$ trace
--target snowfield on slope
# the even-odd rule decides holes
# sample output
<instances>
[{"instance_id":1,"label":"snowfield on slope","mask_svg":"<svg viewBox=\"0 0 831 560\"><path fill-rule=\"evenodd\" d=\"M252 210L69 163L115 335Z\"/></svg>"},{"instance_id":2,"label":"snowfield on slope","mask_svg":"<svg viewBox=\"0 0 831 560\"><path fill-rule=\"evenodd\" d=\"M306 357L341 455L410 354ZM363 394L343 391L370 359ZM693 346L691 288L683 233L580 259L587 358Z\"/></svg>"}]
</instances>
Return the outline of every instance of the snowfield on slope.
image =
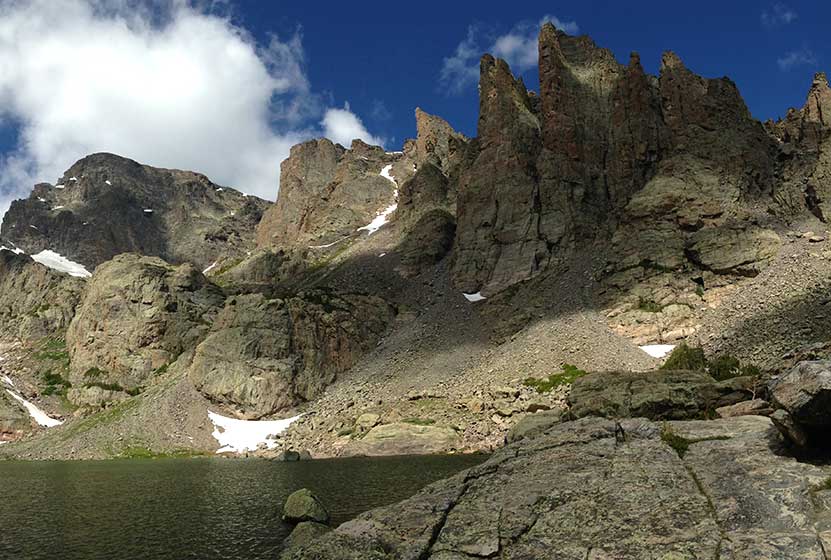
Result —
<instances>
[{"instance_id":1,"label":"snowfield on slope","mask_svg":"<svg viewBox=\"0 0 831 560\"><path fill-rule=\"evenodd\" d=\"M217 454L233 452L238 453L257 450L262 444L268 449L274 449L277 445L273 437L285 431L294 422L299 419L301 415L281 420L265 421L249 421L226 417L208 410L208 415L215 428L212 434L221 446L216 452Z\"/></svg>"},{"instance_id":2,"label":"snowfield on slope","mask_svg":"<svg viewBox=\"0 0 831 560\"><path fill-rule=\"evenodd\" d=\"M7 389L6 391L16 400L22 404L27 410L31 417L40 425L48 428L57 426L63 424L63 421L52 418L36 406L11 390Z\"/></svg>"},{"instance_id":3,"label":"snowfield on slope","mask_svg":"<svg viewBox=\"0 0 831 560\"><path fill-rule=\"evenodd\" d=\"M45 250L30 256L33 260L55 270L66 273L72 276L84 278L90 277L91 273L81 264L70 260L63 256L51 250Z\"/></svg>"},{"instance_id":4,"label":"snowfield on slope","mask_svg":"<svg viewBox=\"0 0 831 560\"><path fill-rule=\"evenodd\" d=\"M661 344L656 344L650 345L639 346L640 349L655 358L663 358L667 356L675 347L675 345Z\"/></svg>"},{"instance_id":5,"label":"snowfield on slope","mask_svg":"<svg viewBox=\"0 0 831 560\"><path fill-rule=\"evenodd\" d=\"M389 216L397 209L398 194L397 181L389 174L392 168L392 164L389 164L382 169L379 175L385 178L396 185L393 195L394 200L392 204L378 213L371 223L361 227L356 231L367 231L370 236L388 223Z\"/></svg>"}]
</instances>

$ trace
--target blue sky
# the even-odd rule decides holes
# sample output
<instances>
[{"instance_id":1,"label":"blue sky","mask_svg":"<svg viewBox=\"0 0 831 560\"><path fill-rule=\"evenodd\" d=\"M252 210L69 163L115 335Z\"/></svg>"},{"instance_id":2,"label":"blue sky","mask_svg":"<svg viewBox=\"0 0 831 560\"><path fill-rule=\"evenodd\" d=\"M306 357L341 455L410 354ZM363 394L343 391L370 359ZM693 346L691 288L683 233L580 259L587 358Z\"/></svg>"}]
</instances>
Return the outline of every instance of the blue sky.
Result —
<instances>
[{"instance_id":1,"label":"blue sky","mask_svg":"<svg viewBox=\"0 0 831 560\"><path fill-rule=\"evenodd\" d=\"M493 45L486 37L508 33L521 21L537 22L545 13L578 24L580 33L590 35L599 45L611 49L620 62L626 63L632 50L639 52L646 71L657 74L662 51L674 50L691 69L707 77L729 76L736 82L754 116L762 120L783 115L789 106L802 105L814 71L824 69L831 58L831 39L827 22L831 21L831 2L792 2L704 1L677 3L661 1L499 2L327 3L325 19L320 17L321 8L313 2L261 2L249 0L237 4L242 23L260 36L272 30L283 34L302 24L310 81L320 90L331 92L335 102L349 101L353 110L366 121L370 129L384 136L398 139L413 134L412 110L416 105L443 116L465 133L474 135L477 115L476 87L470 87L458 95L447 95L437 82L444 57L451 56L471 25L480 27L482 48ZM391 118L374 118L373 106L382 102ZM536 67L523 73L529 87L536 87Z\"/></svg>"},{"instance_id":2,"label":"blue sky","mask_svg":"<svg viewBox=\"0 0 831 560\"><path fill-rule=\"evenodd\" d=\"M0 67L12 69L0 77L0 213L12 197L23 196L35 181L53 181L78 158L92 151L113 151L149 164L196 169L221 182L273 200L277 192L278 164L293 143L322 134L345 143L354 135L396 149L415 132L413 112L416 106L447 119L458 130L474 136L478 105L474 73L480 54L495 49L506 54L532 90L537 86L532 42L541 20L549 18L568 31L589 35L625 64L631 51L638 51L647 72L657 73L662 51L673 49L693 71L708 77L730 76L737 84L754 116L762 120L783 115L789 106L801 106L815 70L823 70L831 59L831 37L824 22L831 21L831 2L794 2L700 1L695 3L586 1L576 2L320 2L240 0L213 1L155 0L126 0L0 0Z\"/></svg>"}]
</instances>

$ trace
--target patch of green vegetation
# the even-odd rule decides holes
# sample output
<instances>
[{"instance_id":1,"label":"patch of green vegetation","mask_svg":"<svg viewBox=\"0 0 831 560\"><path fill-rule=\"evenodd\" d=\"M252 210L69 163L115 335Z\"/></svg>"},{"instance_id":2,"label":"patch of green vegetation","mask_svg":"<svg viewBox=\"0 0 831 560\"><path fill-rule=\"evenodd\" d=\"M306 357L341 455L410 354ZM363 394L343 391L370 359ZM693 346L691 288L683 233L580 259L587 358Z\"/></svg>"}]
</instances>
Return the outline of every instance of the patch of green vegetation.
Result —
<instances>
[{"instance_id":1,"label":"patch of green vegetation","mask_svg":"<svg viewBox=\"0 0 831 560\"><path fill-rule=\"evenodd\" d=\"M435 424L435 420L429 418L409 417L411 418L406 418L402 420L402 422L421 426L429 426Z\"/></svg>"},{"instance_id":2,"label":"patch of green vegetation","mask_svg":"<svg viewBox=\"0 0 831 560\"><path fill-rule=\"evenodd\" d=\"M665 370L682 370L705 371L715 379L721 381L740 376L756 377L760 375L760 370L757 366L749 364L742 364L737 358L727 355L720 355L708 361L702 348L690 347L683 343L675 348L661 368Z\"/></svg>"},{"instance_id":3,"label":"patch of green vegetation","mask_svg":"<svg viewBox=\"0 0 831 560\"><path fill-rule=\"evenodd\" d=\"M41 394L45 396L56 395L62 396L66 394L67 390L73 385L59 373L56 373L52 370L47 370L42 372L41 373L41 378L44 384L43 388L41 390Z\"/></svg>"},{"instance_id":4,"label":"patch of green vegetation","mask_svg":"<svg viewBox=\"0 0 831 560\"><path fill-rule=\"evenodd\" d=\"M644 259L640 261L639 266L645 269L649 269L658 271L663 272L672 272L676 269L669 267L648 259Z\"/></svg>"},{"instance_id":5,"label":"patch of green vegetation","mask_svg":"<svg viewBox=\"0 0 831 560\"><path fill-rule=\"evenodd\" d=\"M354 427L345 427L338 430L337 435L339 437L347 436L352 435L355 429Z\"/></svg>"},{"instance_id":6,"label":"patch of green vegetation","mask_svg":"<svg viewBox=\"0 0 831 560\"><path fill-rule=\"evenodd\" d=\"M185 458L205 455L198 451L187 449L182 449L160 452L154 451L144 446L136 445L126 447L113 456L117 459L152 459L175 458Z\"/></svg>"},{"instance_id":7,"label":"patch of green vegetation","mask_svg":"<svg viewBox=\"0 0 831 560\"><path fill-rule=\"evenodd\" d=\"M816 487L816 491L818 491L831 490L831 477L828 477L821 483Z\"/></svg>"},{"instance_id":8,"label":"patch of green vegetation","mask_svg":"<svg viewBox=\"0 0 831 560\"><path fill-rule=\"evenodd\" d=\"M684 343L680 343L672 352L660 369L667 370L685 370L702 371L706 369L707 365L707 361L703 349L691 347Z\"/></svg>"},{"instance_id":9,"label":"patch of green vegetation","mask_svg":"<svg viewBox=\"0 0 831 560\"><path fill-rule=\"evenodd\" d=\"M37 351L33 353L33 358L40 361L53 361L65 364L68 368L69 362L69 355L66 349L65 340L61 338L47 338L41 342Z\"/></svg>"},{"instance_id":10,"label":"patch of green vegetation","mask_svg":"<svg viewBox=\"0 0 831 560\"><path fill-rule=\"evenodd\" d=\"M100 369L96 367L92 367L87 370L83 374L85 378L94 379L99 378L105 375L106 373L105 371Z\"/></svg>"},{"instance_id":11,"label":"patch of green vegetation","mask_svg":"<svg viewBox=\"0 0 831 560\"><path fill-rule=\"evenodd\" d=\"M688 439L675 433L670 424L664 423L661 428L660 435L661 440L675 450L679 457L683 459L692 444L708 441L717 441L731 439L727 436L716 436L692 439Z\"/></svg>"},{"instance_id":12,"label":"patch of green vegetation","mask_svg":"<svg viewBox=\"0 0 831 560\"><path fill-rule=\"evenodd\" d=\"M77 436L78 434L90 431L100 427L114 424L120 421L125 415L139 404L140 399L128 399L81 420L69 424L59 432L60 436L63 441L67 441Z\"/></svg>"},{"instance_id":13,"label":"patch of green vegetation","mask_svg":"<svg viewBox=\"0 0 831 560\"><path fill-rule=\"evenodd\" d=\"M88 388L97 387L109 391L121 392L125 392L125 389L120 384L114 383L110 383L94 381L92 382L88 382L84 384L84 388Z\"/></svg>"},{"instance_id":14,"label":"patch of green vegetation","mask_svg":"<svg viewBox=\"0 0 831 560\"><path fill-rule=\"evenodd\" d=\"M704 287L698 284L695 290L696 295L697 295L702 298L704 297L705 291Z\"/></svg>"},{"instance_id":15,"label":"patch of green vegetation","mask_svg":"<svg viewBox=\"0 0 831 560\"><path fill-rule=\"evenodd\" d=\"M170 365L171 364L167 363L157 368L153 371L153 375L162 375L168 371Z\"/></svg>"},{"instance_id":16,"label":"patch of green vegetation","mask_svg":"<svg viewBox=\"0 0 831 560\"><path fill-rule=\"evenodd\" d=\"M221 266L220 267L213 276L215 277L220 276L224 274L237 266L242 263L244 259L241 257L232 259Z\"/></svg>"},{"instance_id":17,"label":"patch of green vegetation","mask_svg":"<svg viewBox=\"0 0 831 560\"><path fill-rule=\"evenodd\" d=\"M662 311L664 307L652 300L646 299L642 297L639 297L638 302L637 309L643 311L651 313L658 313Z\"/></svg>"},{"instance_id":18,"label":"patch of green vegetation","mask_svg":"<svg viewBox=\"0 0 831 560\"><path fill-rule=\"evenodd\" d=\"M570 385L578 378L587 374L587 372L579 369L575 366L570 364L563 364L562 368L562 372L549 375L547 378L528 378L523 381L523 385L534 388L539 393L546 393L562 385Z\"/></svg>"}]
</instances>

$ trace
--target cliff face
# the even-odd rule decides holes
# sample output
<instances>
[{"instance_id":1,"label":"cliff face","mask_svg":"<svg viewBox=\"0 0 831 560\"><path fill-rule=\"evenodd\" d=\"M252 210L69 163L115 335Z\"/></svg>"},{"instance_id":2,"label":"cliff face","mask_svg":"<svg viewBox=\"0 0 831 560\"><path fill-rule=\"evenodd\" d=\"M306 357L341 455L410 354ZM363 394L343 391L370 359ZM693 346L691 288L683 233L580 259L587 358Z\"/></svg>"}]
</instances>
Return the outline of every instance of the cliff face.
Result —
<instances>
[{"instance_id":1,"label":"cliff face","mask_svg":"<svg viewBox=\"0 0 831 560\"><path fill-rule=\"evenodd\" d=\"M88 156L74 164L55 185L45 183L37 185L28 199L14 201L4 219L0 234L31 255L48 249L92 268L120 253L133 252L160 257L175 263L190 262L202 270L223 256L240 255L253 248L253 230L270 203L212 183L206 176L194 172L153 168L119 156L101 153Z\"/></svg>"},{"instance_id":2,"label":"cliff face","mask_svg":"<svg viewBox=\"0 0 831 560\"><path fill-rule=\"evenodd\" d=\"M764 197L762 204L772 204L777 145L760 123L752 119L734 84L727 79L704 79L690 72L674 53L665 53L659 78L646 75L635 53L627 68L617 63L610 51L597 47L588 37L569 37L546 24L539 37L539 98L526 91L522 83L514 79L505 63L487 56L482 59L478 156L466 175L460 198L454 278L460 290L493 293L539 274L568 250L618 233L613 267L620 269L646 261L657 265L653 255L665 252L666 245L676 248L668 266L687 264L707 270L713 263L687 254L696 241L688 234L710 225L701 220L712 217L747 219L745 209ZM753 265L768 256L764 249L757 255L743 255L736 265ZM642 197L678 199L658 201L644 213Z\"/></svg>"}]
</instances>

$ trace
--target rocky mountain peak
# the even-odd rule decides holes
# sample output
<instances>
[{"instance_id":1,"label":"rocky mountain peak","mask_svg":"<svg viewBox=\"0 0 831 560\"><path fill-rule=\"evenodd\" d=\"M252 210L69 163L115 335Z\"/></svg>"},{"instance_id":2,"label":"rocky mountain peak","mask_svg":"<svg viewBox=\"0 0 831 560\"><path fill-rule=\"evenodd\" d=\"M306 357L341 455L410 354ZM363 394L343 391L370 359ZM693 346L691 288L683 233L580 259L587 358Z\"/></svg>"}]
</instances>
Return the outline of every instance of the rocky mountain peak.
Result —
<instances>
[{"instance_id":1,"label":"rocky mountain peak","mask_svg":"<svg viewBox=\"0 0 831 560\"><path fill-rule=\"evenodd\" d=\"M825 126L831 125L831 92L825 72L819 72L815 74L802 114L807 122L815 122Z\"/></svg>"},{"instance_id":2,"label":"rocky mountain peak","mask_svg":"<svg viewBox=\"0 0 831 560\"><path fill-rule=\"evenodd\" d=\"M202 269L224 256L236 255L253 248L253 229L270 203L212 183L203 173L151 167L114 154L98 153L86 157L73 164L55 184L43 183L36 185L28 199L14 201L4 219L0 235L30 254L50 250L92 268L120 253L134 252L161 257L171 262L191 262Z\"/></svg>"}]
</instances>

